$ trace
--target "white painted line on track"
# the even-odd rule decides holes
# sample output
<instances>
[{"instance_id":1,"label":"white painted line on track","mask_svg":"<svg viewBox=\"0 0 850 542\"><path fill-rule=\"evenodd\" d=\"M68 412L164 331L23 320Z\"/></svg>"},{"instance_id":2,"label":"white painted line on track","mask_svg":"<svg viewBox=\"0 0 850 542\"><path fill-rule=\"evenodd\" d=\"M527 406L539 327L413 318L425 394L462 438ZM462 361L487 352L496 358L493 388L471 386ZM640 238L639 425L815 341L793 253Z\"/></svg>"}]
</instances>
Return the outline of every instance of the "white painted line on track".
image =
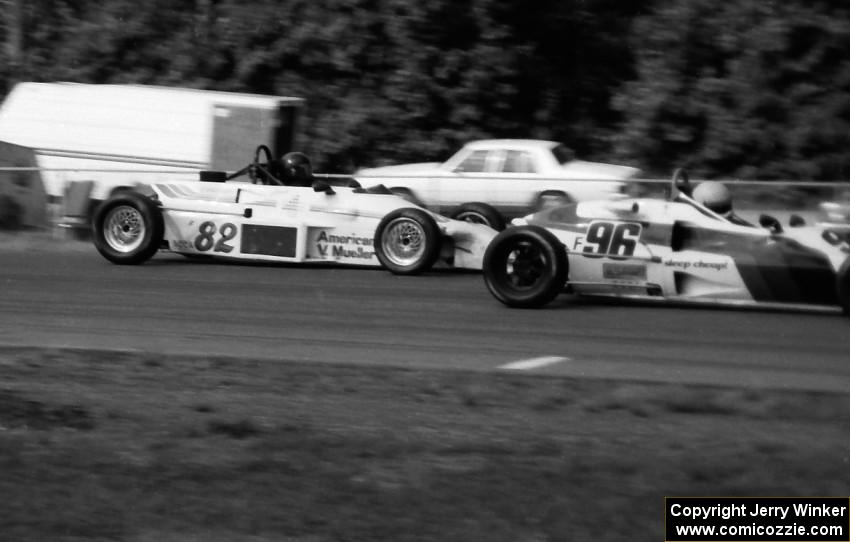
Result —
<instances>
[{"instance_id":1,"label":"white painted line on track","mask_svg":"<svg viewBox=\"0 0 850 542\"><path fill-rule=\"evenodd\" d=\"M542 357L532 358L504 364L498 367L499 369L516 370L525 370L538 368L562 362L571 361L570 358L555 356L546 356Z\"/></svg>"}]
</instances>

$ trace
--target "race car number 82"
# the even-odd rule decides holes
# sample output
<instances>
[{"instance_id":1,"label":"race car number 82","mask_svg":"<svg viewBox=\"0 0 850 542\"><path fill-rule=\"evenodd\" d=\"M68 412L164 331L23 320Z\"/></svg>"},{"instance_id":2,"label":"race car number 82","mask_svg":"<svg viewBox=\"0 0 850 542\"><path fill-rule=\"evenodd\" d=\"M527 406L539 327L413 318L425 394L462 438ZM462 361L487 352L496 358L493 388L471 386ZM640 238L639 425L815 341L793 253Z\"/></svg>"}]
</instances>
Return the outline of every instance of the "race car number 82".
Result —
<instances>
[{"instance_id":1,"label":"race car number 82","mask_svg":"<svg viewBox=\"0 0 850 542\"><path fill-rule=\"evenodd\" d=\"M238 234L238 229L233 223L226 223L222 225L220 229L212 221L205 221L199 225L199 233L194 240L194 248L202 253L212 249L215 252L220 252L229 253L235 248L227 243ZM216 240L217 233L221 236Z\"/></svg>"},{"instance_id":2,"label":"race car number 82","mask_svg":"<svg viewBox=\"0 0 850 542\"><path fill-rule=\"evenodd\" d=\"M619 256L627 257L633 255L643 227L638 223L617 223L602 221L591 222L588 227L585 240L585 245L582 250L583 254L589 257L596 257L609 256L613 258Z\"/></svg>"}]
</instances>

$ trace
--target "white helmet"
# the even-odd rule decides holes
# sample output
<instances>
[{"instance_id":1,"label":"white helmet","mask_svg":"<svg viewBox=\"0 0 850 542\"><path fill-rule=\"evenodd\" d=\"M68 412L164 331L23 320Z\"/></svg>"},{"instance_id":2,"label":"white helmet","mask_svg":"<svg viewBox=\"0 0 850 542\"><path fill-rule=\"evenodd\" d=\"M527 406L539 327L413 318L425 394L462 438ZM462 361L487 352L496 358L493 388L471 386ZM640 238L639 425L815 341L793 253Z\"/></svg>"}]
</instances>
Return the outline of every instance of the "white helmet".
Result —
<instances>
[{"instance_id":1,"label":"white helmet","mask_svg":"<svg viewBox=\"0 0 850 542\"><path fill-rule=\"evenodd\" d=\"M724 215L732 211L732 199L730 191L720 182L712 181L704 181L697 186L693 192L692 198L717 214Z\"/></svg>"}]
</instances>

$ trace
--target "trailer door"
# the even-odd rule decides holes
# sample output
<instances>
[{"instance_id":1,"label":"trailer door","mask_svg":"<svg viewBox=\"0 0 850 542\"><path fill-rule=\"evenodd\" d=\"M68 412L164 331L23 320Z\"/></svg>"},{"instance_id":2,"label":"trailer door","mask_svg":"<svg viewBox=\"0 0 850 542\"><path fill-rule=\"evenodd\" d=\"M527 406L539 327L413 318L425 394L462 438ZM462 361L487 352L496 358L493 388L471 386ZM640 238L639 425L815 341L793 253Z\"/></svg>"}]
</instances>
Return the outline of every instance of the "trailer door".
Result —
<instances>
[{"instance_id":1,"label":"trailer door","mask_svg":"<svg viewBox=\"0 0 850 542\"><path fill-rule=\"evenodd\" d=\"M212 152L210 163L211 169L233 171L240 169L252 161L257 145L264 144L275 150L275 136L278 129L277 110L264 108L214 104L213 109Z\"/></svg>"}]
</instances>

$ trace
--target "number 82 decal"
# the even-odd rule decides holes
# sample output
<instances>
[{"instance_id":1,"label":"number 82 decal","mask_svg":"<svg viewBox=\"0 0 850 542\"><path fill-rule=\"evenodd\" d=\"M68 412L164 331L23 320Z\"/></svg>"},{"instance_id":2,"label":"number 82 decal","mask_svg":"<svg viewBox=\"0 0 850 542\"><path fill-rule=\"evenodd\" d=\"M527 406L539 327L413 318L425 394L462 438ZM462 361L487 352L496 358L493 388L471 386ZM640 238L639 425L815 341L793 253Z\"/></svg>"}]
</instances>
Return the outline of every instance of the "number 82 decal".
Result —
<instances>
[{"instance_id":1,"label":"number 82 decal","mask_svg":"<svg viewBox=\"0 0 850 542\"><path fill-rule=\"evenodd\" d=\"M229 253L235 248L227 242L235 238L238 232L237 226L231 223L225 223L219 229L214 222L206 221L199 225L199 233L195 238L193 243L196 250L203 252L209 251ZM215 238L218 233L218 239Z\"/></svg>"},{"instance_id":2,"label":"number 82 decal","mask_svg":"<svg viewBox=\"0 0 850 542\"><path fill-rule=\"evenodd\" d=\"M588 257L599 257L608 256L612 258L633 256L642 231L642 226L638 223L595 221L588 226L582 254Z\"/></svg>"}]
</instances>

